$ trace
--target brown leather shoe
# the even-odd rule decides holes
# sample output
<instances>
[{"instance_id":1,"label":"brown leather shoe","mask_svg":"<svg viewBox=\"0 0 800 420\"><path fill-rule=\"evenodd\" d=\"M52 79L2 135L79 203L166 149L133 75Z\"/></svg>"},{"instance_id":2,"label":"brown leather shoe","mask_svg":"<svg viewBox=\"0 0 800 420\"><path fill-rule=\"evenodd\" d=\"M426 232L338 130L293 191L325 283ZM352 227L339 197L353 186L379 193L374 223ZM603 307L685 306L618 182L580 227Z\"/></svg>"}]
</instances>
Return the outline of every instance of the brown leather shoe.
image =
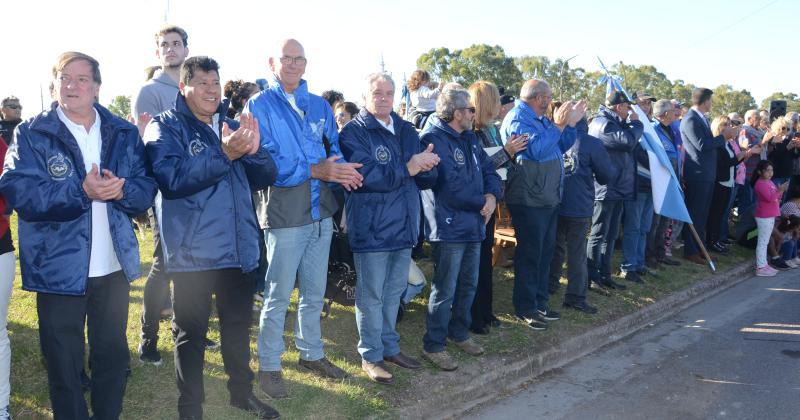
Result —
<instances>
[{"instance_id":1,"label":"brown leather shoe","mask_svg":"<svg viewBox=\"0 0 800 420\"><path fill-rule=\"evenodd\" d=\"M393 384L393 376L386 368L385 364L382 362L372 363L362 359L362 369L368 376L372 381L383 384Z\"/></svg>"},{"instance_id":2,"label":"brown leather shoe","mask_svg":"<svg viewBox=\"0 0 800 420\"><path fill-rule=\"evenodd\" d=\"M693 263L700 265L706 265L706 260L699 254L691 254L693 255L684 256L683 258Z\"/></svg>"},{"instance_id":3,"label":"brown leather shoe","mask_svg":"<svg viewBox=\"0 0 800 420\"><path fill-rule=\"evenodd\" d=\"M421 362L404 354L401 352L393 356L385 357L384 356L384 360L394 364L402 368L415 370L416 369L420 369L422 366Z\"/></svg>"}]
</instances>

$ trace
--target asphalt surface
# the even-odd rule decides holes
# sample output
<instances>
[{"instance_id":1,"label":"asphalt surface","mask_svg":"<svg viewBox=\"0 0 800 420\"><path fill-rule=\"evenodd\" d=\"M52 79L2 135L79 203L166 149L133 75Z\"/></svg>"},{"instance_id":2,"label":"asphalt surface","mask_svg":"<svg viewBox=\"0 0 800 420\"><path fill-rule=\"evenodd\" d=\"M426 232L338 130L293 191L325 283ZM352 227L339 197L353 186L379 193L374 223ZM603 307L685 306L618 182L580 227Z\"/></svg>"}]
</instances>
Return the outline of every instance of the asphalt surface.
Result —
<instances>
[{"instance_id":1,"label":"asphalt surface","mask_svg":"<svg viewBox=\"0 0 800 420\"><path fill-rule=\"evenodd\" d=\"M753 277L693 307L564 367L544 375L515 395L478 407L464 417L474 419L800 419L800 268L770 278Z\"/></svg>"}]
</instances>

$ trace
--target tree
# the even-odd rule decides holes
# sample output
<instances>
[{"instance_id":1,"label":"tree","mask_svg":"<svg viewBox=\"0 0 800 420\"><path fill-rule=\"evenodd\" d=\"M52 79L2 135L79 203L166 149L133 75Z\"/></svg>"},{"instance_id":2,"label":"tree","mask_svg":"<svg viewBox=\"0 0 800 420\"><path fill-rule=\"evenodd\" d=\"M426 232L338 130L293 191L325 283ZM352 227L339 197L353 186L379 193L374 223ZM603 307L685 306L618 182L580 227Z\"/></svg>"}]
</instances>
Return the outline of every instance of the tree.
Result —
<instances>
[{"instance_id":1,"label":"tree","mask_svg":"<svg viewBox=\"0 0 800 420\"><path fill-rule=\"evenodd\" d=\"M777 100L785 100L787 103L787 112L800 112L800 98L797 94L790 92L786 93L780 92L775 92L763 100L761 104L761 109L769 110L770 101Z\"/></svg>"},{"instance_id":2,"label":"tree","mask_svg":"<svg viewBox=\"0 0 800 420\"><path fill-rule=\"evenodd\" d=\"M686 84L682 79L678 79L673 82L672 95L672 99L676 99L686 106L691 106L691 100L692 92L696 87L692 84Z\"/></svg>"},{"instance_id":3,"label":"tree","mask_svg":"<svg viewBox=\"0 0 800 420\"><path fill-rule=\"evenodd\" d=\"M554 99L562 102L571 99L580 99L584 98L582 90L585 71L581 68L570 69L568 61L560 58L552 62L547 57L541 56L523 56L515 59L516 64L522 75L523 80L537 78L546 81L551 87Z\"/></svg>"},{"instance_id":4,"label":"tree","mask_svg":"<svg viewBox=\"0 0 800 420\"><path fill-rule=\"evenodd\" d=\"M132 97L128 96L119 95L114 98L108 106L109 111L110 111L117 116L126 120L128 119L131 114L131 108L130 104L131 98Z\"/></svg>"},{"instance_id":5,"label":"tree","mask_svg":"<svg viewBox=\"0 0 800 420\"><path fill-rule=\"evenodd\" d=\"M717 116L726 115L730 113L735 112L742 116L748 110L756 107L756 102L752 95L746 90L736 91L729 85L721 85L714 89L714 93L712 101L711 116Z\"/></svg>"},{"instance_id":6,"label":"tree","mask_svg":"<svg viewBox=\"0 0 800 420\"><path fill-rule=\"evenodd\" d=\"M659 99L672 99L672 82L662 73L657 70L654 66L646 65L638 67L620 62L612 67L612 71L623 78L622 84L630 95L635 95L635 93L641 91L649 93Z\"/></svg>"},{"instance_id":7,"label":"tree","mask_svg":"<svg viewBox=\"0 0 800 420\"><path fill-rule=\"evenodd\" d=\"M455 50L451 52L446 48L434 48L423 54L417 59L417 66L431 73L432 78L448 82L456 82L466 87L479 80L484 80L492 82L512 92L521 88L522 76L514 62L513 58L506 55L502 47L483 44L476 44L462 50Z\"/></svg>"}]
</instances>

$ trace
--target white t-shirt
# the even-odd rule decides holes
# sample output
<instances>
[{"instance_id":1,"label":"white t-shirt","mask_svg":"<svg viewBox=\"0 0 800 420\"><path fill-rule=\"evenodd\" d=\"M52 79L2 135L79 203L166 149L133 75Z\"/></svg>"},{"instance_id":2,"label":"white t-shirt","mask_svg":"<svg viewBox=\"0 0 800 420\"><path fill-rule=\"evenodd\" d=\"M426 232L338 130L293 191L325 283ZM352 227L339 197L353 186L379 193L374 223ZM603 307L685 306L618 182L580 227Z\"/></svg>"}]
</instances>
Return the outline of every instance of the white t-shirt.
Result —
<instances>
[{"instance_id":1,"label":"white t-shirt","mask_svg":"<svg viewBox=\"0 0 800 420\"><path fill-rule=\"evenodd\" d=\"M382 126L388 130L393 134L395 134L395 132L393 124L393 121L390 117L388 124L381 120L377 118L376 119Z\"/></svg>"},{"instance_id":2,"label":"white t-shirt","mask_svg":"<svg viewBox=\"0 0 800 420\"><path fill-rule=\"evenodd\" d=\"M304 118L304 112L298 107L296 103L296 99L294 94L289 94L287 93L286 95L289 102L293 109L299 114L301 118Z\"/></svg>"},{"instance_id":3,"label":"white t-shirt","mask_svg":"<svg viewBox=\"0 0 800 420\"><path fill-rule=\"evenodd\" d=\"M108 219L108 211L106 201L92 201L91 213L92 217L91 248L88 277L100 277L122 270L114 249ZM73 123L58 106L57 115L74 137L80 149L87 174L92 170L92 164L97 164L99 171L103 169L100 158L102 142L100 133L101 123L99 115L95 109L95 120L88 133L83 125Z\"/></svg>"},{"instance_id":4,"label":"white t-shirt","mask_svg":"<svg viewBox=\"0 0 800 420\"><path fill-rule=\"evenodd\" d=\"M436 110L436 101L441 91L440 88L432 89L427 86L420 86L416 91L410 92L411 105L419 112L431 112Z\"/></svg>"}]
</instances>

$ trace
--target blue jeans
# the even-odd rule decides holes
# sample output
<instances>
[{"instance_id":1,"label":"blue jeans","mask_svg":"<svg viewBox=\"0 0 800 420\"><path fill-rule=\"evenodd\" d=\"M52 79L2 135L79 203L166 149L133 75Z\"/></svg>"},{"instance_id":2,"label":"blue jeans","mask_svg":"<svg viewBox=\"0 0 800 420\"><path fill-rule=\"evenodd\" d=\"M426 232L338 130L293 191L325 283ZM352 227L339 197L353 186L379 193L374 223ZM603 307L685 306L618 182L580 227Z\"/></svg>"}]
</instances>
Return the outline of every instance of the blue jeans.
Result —
<instances>
[{"instance_id":1,"label":"blue jeans","mask_svg":"<svg viewBox=\"0 0 800 420\"><path fill-rule=\"evenodd\" d=\"M647 235L651 229L653 214L653 205L652 194L648 192L637 192L635 201L627 201L624 203L623 242L623 259L620 268L622 272L634 271L643 267L645 263L645 251L647 240Z\"/></svg>"},{"instance_id":2,"label":"blue jeans","mask_svg":"<svg viewBox=\"0 0 800 420\"><path fill-rule=\"evenodd\" d=\"M268 264L266 278L267 289L261 314L258 341L259 367L261 371L277 371L281 370L280 359L285 349L283 335L285 318L292 291L297 280L299 291L297 317L294 330L295 334L295 344L302 360L315 361L324 357L320 326L320 318L326 286L328 259L332 234L332 226L331 217L303 226L268 230L266 239Z\"/></svg>"},{"instance_id":3,"label":"blue jeans","mask_svg":"<svg viewBox=\"0 0 800 420\"><path fill-rule=\"evenodd\" d=\"M468 328L471 324L471 307L477 285L481 242L462 243L434 242L432 255L435 266L435 270L428 305L428 311L426 320L427 330L423 338L423 347L426 352L433 353L444 351L447 337L458 343L469 338Z\"/></svg>"},{"instance_id":4,"label":"blue jeans","mask_svg":"<svg viewBox=\"0 0 800 420\"><path fill-rule=\"evenodd\" d=\"M384 357L395 356L400 352L399 343L400 337L395 328L401 294L405 291L408 280L411 257L411 248L387 252L353 253L357 278L355 303L356 309L356 321L360 339L358 346L358 351L364 361L374 363L381 362Z\"/></svg>"},{"instance_id":5,"label":"blue jeans","mask_svg":"<svg viewBox=\"0 0 800 420\"><path fill-rule=\"evenodd\" d=\"M542 208L519 205L508 205L511 215L517 241L514 256L514 264L515 278L512 299L516 315L523 317L532 317L538 310L547 311L549 296L549 271L555 247L558 218L558 207Z\"/></svg>"},{"instance_id":6,"label":"blue jeans","mask_svg":"<svg viewBox=\"0 0 800 420\"><path fill-rule=\"evenodd\" d=\"M792 239L786 241L781 245L780 252L781 255L784 260L791 260L797 256L798 247L797 240Z\"/></svg>"},{"instance_id":7,"label":"blue jeans","mask_svg":"<svg viewBox=\"0 0 800 420\"><path fill-rule=\"evenodd\" d=\"M623 200L601 200L594 203L592 223L587 244L587 256L588 276L590 281L598 281L602 278L607 278L611 276L611 261L614 251L624 204Z\"/></svg>"}]
</instances>

